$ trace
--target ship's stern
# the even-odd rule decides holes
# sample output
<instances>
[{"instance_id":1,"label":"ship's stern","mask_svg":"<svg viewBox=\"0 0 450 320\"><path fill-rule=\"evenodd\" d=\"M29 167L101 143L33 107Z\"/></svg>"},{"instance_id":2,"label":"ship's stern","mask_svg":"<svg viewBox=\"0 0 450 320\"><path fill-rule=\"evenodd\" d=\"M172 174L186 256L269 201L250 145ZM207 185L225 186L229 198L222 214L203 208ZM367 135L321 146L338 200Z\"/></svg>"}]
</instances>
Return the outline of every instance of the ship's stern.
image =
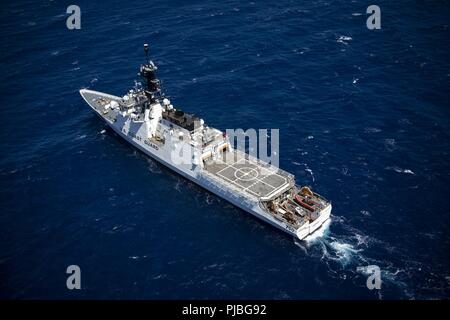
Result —
<instances>
[{"instance_id":1,"label":"ship's stern","mask_svg":"<svg viewBox=\"0 0 450 320\"><path fill-rule=\"evenodd\" d=\"M313 222L309 221L304 224L299 228L298 228L296 232L296 237L297 235L298 239L303 240L310 235L314 233L319 231L326 221L330 219L332 207L331 203L329 203L319 214L319 216Z\"/></svg>"}]
</instances>

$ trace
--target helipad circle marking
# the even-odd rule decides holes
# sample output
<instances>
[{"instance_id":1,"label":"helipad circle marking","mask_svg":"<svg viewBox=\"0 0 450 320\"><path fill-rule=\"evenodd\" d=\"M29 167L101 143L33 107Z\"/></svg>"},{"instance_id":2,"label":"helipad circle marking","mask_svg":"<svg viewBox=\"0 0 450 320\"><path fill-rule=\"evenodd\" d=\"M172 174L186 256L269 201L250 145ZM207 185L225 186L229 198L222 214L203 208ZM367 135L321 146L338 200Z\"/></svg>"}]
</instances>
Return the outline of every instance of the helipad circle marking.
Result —
<instances>
[{"instance_id":1,"label":"helipad circle marking","mask_svg":"<svg viewBox=\"0 0 450 320\"><path fill-rule=\"evenodd\" d=\"M258 171L254 168L250 167L241 167L243 168L236 169L234 173L235 176L237 180L246 181L251 181L256 179L259 175Z\"/></svg>"}]
</instances>

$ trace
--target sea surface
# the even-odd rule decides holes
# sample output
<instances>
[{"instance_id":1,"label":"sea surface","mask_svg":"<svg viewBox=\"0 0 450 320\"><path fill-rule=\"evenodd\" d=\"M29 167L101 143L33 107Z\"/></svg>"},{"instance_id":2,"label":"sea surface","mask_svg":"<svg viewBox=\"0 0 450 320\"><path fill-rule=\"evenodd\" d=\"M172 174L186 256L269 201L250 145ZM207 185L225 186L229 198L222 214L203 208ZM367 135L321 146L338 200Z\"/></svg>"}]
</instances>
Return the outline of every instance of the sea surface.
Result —
<instances>
[{"instance_id":1,"label":"sea surface","mask_svg":"<svg viewBox=\"0 0 450 320\"><path fill-rule=\"evenodd\" d=\"M368 30L366 9L373 1L290 1L89 1L3 1L0 5L0 120L0 297L10 299L352 299L450 299L450 167L449 163L450 141L450 4L446 1L376 1L381 9L381 30ZM184 179L132 148L103 124L80 97L78 90L84 87L121 96L134 85L140 63L144 62L143 43L149 43L151 56L159 67L158 75L175 107L200 115L210 125L223 130L230 128L280 128L280 167L296 175L298 184L309 185L333 202L332 221L320 236L301 243ZM81 9L81 30L66 29L66 7L76 3ZM66 267L77 264L81 270L81 290L66 289ZM377 265L381 272L381 289L368 290L366 266Z\"/></svg>"}]
</instances>

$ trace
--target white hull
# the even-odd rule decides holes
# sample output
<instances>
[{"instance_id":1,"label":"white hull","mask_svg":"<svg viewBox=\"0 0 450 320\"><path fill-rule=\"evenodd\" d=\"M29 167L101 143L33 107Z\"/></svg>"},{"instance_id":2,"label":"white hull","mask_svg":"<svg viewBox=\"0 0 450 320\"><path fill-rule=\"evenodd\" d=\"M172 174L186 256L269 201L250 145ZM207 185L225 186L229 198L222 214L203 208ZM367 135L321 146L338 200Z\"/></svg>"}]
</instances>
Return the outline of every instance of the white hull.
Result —
<instances>
[{"instance_id":1,"label":"white hull","mask_svg":"<svg viewBox=\"0 0 450 320\"><path fill-rule=\"evenodd\" d=\"M80 90L81 95L90 106L116 133L145 154L177 173L232 204L298 239L303 240L309 235L316 231L330 218L331 208L331 203L321 212L319 217L311 223L307 222L299 228L295 229L283 222L278 220L264 210L257 199L252 200L244 195L236 192L226 184L222 184L200 167L196 167L191 164L187 165L174 165L170 160L169 151L162 148L156 149L145 142L145 139L139 139L139 126L136 130L120 121L114 122L111 121L97 110L85 96L86 93L115 100L121 98L89 90Z\"/></svg>"}]
</instances>

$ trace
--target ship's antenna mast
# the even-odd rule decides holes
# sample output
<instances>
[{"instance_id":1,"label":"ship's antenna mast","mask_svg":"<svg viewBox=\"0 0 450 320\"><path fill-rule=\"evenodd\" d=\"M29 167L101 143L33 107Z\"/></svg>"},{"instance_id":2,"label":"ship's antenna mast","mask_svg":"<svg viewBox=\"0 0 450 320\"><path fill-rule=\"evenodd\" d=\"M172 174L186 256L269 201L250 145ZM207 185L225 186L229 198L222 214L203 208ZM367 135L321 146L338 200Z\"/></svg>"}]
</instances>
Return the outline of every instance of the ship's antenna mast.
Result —
<instances>
[{"instance_id":1,"label":"ship's antenna mast","mask_svg":"<svg viewBox=\"0 0 450 320\"><path fill-rule=\"evenodd\" d=\"M146 56L146 63L148 63L149 59L148 53L149 49L149 45L147 44L148 43L144 44L144 49Z\"/></svg>"},{"instance_id":2,"label":"ship's antenna mast","mask_svg":"<svg viewBox=\"0 0 450 320\"><path fill-rule=\"evenodd\" d=\"M161 96L161 88L160 81L156 77L155 70L156 72L157 68L151 60L149 60L149 56L148 54L149 48L148 44L144 44L144 50L146 55L147 61L141 65L139 74L144 78L146 83L145 87L145 91L146 95L152 99L157 96Z\"/></svg>"}]
</instances>

